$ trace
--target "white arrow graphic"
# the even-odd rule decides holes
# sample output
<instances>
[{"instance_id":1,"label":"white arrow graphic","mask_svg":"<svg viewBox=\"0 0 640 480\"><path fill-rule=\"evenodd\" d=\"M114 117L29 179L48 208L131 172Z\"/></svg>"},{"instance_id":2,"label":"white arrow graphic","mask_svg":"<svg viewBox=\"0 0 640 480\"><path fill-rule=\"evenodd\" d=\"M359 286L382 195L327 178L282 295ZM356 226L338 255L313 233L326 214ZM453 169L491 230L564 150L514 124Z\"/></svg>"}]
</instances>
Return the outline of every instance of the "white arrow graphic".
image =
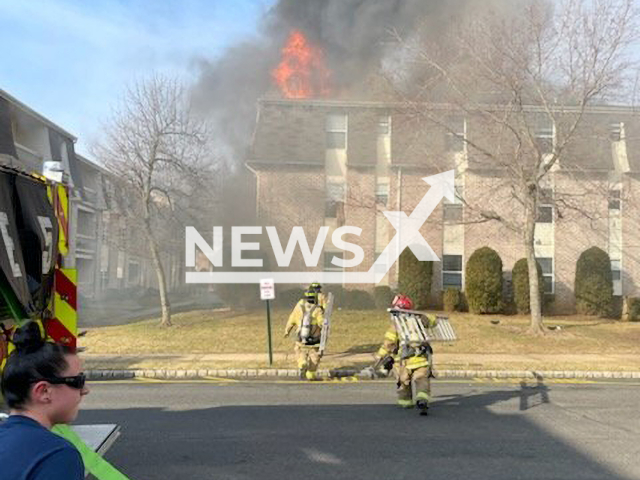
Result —
<instances>
[{"instance_id":1,"label":"white arrow graphic","mask_svg":"<svg viewBox=\"0 0 640 480\"><path fill-rule=\"evenodd\" d=\"M455 197L454 190L454 169L422 179L432 186L408 217L403 211L383 212L387 218L397 231L394 237L368 271L371 276L375 271L376 284L380 281L399 257L406 247L410 248L419 261L439 261L438 257L419 231L437 205L445 197L453 203Z\"/></svg>"}]
</instances>

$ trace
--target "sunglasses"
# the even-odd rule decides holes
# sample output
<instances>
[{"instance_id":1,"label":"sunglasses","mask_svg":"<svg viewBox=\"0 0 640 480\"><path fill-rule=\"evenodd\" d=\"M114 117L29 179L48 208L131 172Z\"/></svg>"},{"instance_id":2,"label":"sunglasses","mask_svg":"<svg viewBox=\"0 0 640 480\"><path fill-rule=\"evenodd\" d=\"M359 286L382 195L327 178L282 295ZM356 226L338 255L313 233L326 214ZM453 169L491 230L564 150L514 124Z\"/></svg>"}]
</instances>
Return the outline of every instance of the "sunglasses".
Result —
<instances>
[{"instance_id":1,"label":"sunglasses","mask_svg":"<svg viewBox=\"0 0 640 480\"><path fill-rule=\"evenodd\" d=\"M65 385L71 388L80 390L84 388L86 381L86 375L83 373L79 373L81 374L75 376L61 377L56 377L41 379L51 384L61 385Z\"/></svg>"}]
</instances>

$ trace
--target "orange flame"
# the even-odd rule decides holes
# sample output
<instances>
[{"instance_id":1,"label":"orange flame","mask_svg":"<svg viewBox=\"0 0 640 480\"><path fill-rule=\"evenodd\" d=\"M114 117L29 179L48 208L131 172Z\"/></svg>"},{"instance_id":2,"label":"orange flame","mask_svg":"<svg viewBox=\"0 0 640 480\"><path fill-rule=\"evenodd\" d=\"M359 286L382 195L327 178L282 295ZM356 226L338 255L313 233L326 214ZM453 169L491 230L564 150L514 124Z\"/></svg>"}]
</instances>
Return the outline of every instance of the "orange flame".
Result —
<instances>
[{"instance_id":1,"label":"orange flame","mask_svg":"<svg viewBox=\"0 0 640 480\"><path fill-rule=\"evenodd\" d=\"M285 45L282 50L282 59L279 64L271 73L282 94L287 98L293 98L300 99L315 96L325 96L329 94L328 86L330 73L325 67L322 51L309 43L302 32L294 29L290 34Z\"/></svg>"}]
</instances>

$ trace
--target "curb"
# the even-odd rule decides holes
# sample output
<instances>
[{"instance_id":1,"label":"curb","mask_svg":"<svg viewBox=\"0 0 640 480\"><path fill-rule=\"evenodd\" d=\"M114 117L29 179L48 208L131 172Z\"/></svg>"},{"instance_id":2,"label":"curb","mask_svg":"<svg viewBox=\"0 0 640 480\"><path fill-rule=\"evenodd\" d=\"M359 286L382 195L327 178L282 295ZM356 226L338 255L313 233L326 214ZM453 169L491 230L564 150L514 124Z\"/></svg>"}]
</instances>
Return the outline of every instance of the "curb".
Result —
<instances>
[{"instance_id":1,"label":"curb","mask_svg":"<svg viewBox=\"0 0 640 480\"><path fill-rule=\"evenodd\" d=\"M146 369L144 370L88 370L86 373L88 380L118 380L140 378L145 378L167 380L177 380L223 378L241 379L258 378L299 378L299 369L247 369L203 370ZM480 378L505 379L640 379L640 371L635 372L627 371L548 371L482 370L435 370L434 374L436 379L469 379ZM356 376L362 379L370 379L369 377L360 375L361 370L340 370L332 371L326 370L318 370L318 375L322 378L339 378Z\"/></svg>"}]
</instances>

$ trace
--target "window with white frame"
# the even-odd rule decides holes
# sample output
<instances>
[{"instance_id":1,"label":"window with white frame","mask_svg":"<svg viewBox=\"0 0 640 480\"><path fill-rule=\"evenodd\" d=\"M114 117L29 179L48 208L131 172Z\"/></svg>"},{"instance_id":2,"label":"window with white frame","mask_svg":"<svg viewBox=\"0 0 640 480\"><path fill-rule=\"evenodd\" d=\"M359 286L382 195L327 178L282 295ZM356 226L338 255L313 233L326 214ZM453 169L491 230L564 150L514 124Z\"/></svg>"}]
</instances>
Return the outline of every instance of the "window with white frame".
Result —
<instances>
[{"instance_id":1,"label":"window with white frame","mask_svg":"<svg viewBox=\"0 0 640 480\"><path fill-rule=\"evenodd\" d=\"M327 181L326 188L325 217L328 218L344 218L344 204L346 191L346 187L344 181Z\"/></svg>"},{"instance_id":2,"label":"window with white frame","mask_svg":"<svg viewBox=\"0 0 640 480\"><path fill-rule=\"evenodd\" d=\"M387 136L391 134L391 121L390 116L380 116L378 119L378 135L385 136Z\"/></svg>"},{"instance_id":3,"label":"window with white frame","mask_svg":"<svg viewBox=\"0 0 640 480\"><path fill-rule=\"evenodd\" d=\"M543 155L552 153L554 148L555 136L555 127L552 121L548 118L541 118L538 121L534 132L535 140L539 152Z\"/></svg>"},{"instance_id":4,"label":"window with white frame","mask_svg":"<svg viewBox=\"0 0 640 480\"><path fill-rule=\"evenodd\" d=\"M615 142L619 141L624 140L624 124L621 122L614 122L610 124L609 136L610 134L610 140Z\"/></svg>"},{"instance_id":5,"label":"window with white frame","mask_svg":"<svg viewBox=\"0 0 640 480\"><path fill-rule=\"evenodd\" d=\"M611 262L612 279L613 285L613 295L618 296L622 296L622 276L621 278L622 271L621 264L621 260L616 260L612 259Z\"/></svg>"},{"instance_id":6,"label":"window with white frame","mask_svg":"<svg viewBox=\"0 0 640 480\"><path fill-rule=\"evenodd\" d=\"M463 187L460 185L455 185L455 194L454 201L450 202L446 197L443 200L443 219L445 223L457 223L462 222L463 218L463 205L462 201L463 195Z\"/></svg>"},{"instance_id":7,"label":"window with white frame","mask_svg":"<svg viewBox=\"0 0 640 480\"><path fill-rule=\"evenodd\" d=\"M543 277L543 286L542 290L544 294L554 294L554 271L553 258L547 257L539 257L535 259L539 265L540 265Z\"/></svg>"},{"instance_id":8,"label":"window with white frame","mask_svg":"<svg viewBox=\"0 0 640 480\"><path fill-rule=\"evenodd\" d=\"M442 264L442 282L443 290L449 288L454 288L460 290L462 289L462 255L443 255Z\"/></svg>"},{"instance_id":9,"label":"window with white frame","mask_svg":"<svg viewBox=\"0 0 640 480\"><path fill-rule=\"evenodd\" d=\"M347 114L329 114L326 118L325 126L326 144L327 149L347 149Z\"/></svg>"},{"instance_id":10,"label":"window with white frame","mask_svg":"<svg viewBox=\"0 0 640 480\"><path fill-rule=\"evenodd\" d=\"M465 150L466 128L466 123L464 117L451 117L448 122L448 126L449 128L446 134L446 147L448 152L461 152Z\"/></svg>"},{"instance_id":11,"label":"window with white frame","mask_svg":"<svg viewBox=\"0 0 640 480\"><path fill-rule=\"evenodd\" d=\"M554 216L553 213L553 193L552 189L541 189L539 194L538 203L538 211L536 221L538 223L553 223Z\"/></svg>"},{"instance_id":12,"label":"window with white frame","mask_svg":"<svg viewBox=\"0 0 640 480\"><path fill-rule=\"evenodd\" d=\"M378 183L376 186L375 199L376 205L386 208L388 203L389 193L389 183Z\"/></svg>"},{"instance_id":13,"label":"window with white frame","mask_svg":"<svg viewBox=\"0 0 640 480\"><path fill-rule=\"evenodd\" d=\"M608 208L610 211L619 212L621 208L621 190L617 189L613 189L609 191Z\"/></svg>"}]
</instances>

